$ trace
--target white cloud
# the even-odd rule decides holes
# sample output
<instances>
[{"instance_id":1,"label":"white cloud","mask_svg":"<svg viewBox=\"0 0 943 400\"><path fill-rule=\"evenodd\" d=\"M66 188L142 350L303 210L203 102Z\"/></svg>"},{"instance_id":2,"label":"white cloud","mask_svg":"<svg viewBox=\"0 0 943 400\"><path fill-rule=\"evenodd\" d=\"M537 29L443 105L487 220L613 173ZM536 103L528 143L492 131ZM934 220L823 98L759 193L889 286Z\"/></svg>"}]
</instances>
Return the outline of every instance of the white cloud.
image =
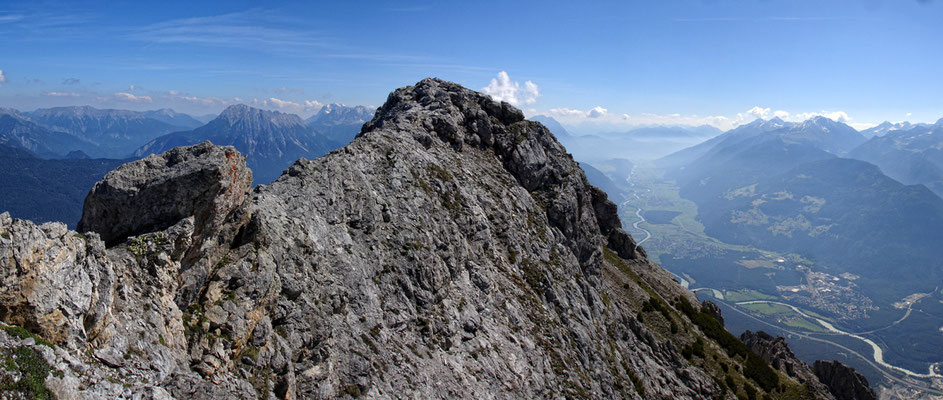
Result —
<instances>
[{"instance_id":1,"label":"white cloud","mask_svg":"<svg viewBox=\"0 0 943 400\"><path fill-rule=\"evenodd\" d=\"M751 115L757 118L763 118L765 119L769 114L771 110L770 108L763 108L758 106L754 106L753 108L747 111L747 114Z\"/></svg>"},{"instance_id":2,"label":"white cloud","mask_svg":"<svg viewBox=\"0 0 943 400\"><path fill-rule=\"evenodd\" d=\"M555 117L559 117L565 119L599 119L608 116L609 114L607 109L600 106L596 106L591 109L586 111L568 108L558 108L550 109L548 113ZM622 118L626 118L629 116L623 113Z\"/></svg>"},{"instance_id":3,"label":"white cloud","mask_svg":"<svg viewBox=\"0 0 943 400\"><path fill-rule=\"evenodd\" d=\"M768 107L755 106L750 109L742 113L738 113L736 117L736 124L738 124L750 122L756 119L768 119L774 117L784 119L789 119L790 113L782 110L773 110Z\"/></svg>"},{"instance_id":4,"label":"white cloud","mask_svg":"<svg viewBox=\"0 0 943 400\"><path fill-rule=\"evenodd\" d=\"M135 85L131 84L128 89L130 91L134 91L135 89Z\"/></svg>"},{"instance_id":5,"label":"white cloud","mask_svg":"<svg viewBox=\"0 0 943 400\"><path fill-rule=\"evenodd\" d=\"M599 118L608 114L608 110L599 106L593 108L587 113L587 117L592 118Z\"/></svg>"},{"instance_id":6,"label":"white cloud","mask_svg":"<svg viewBox=\"0 0 943 400\"><path fill-rule=\"evenodd\" d=\"M43 93L44 96L57 97L77 97L81 96L77 93L71 92L47 92Z\"/></svg>"},{"instance_id":7,"label":"white cloud","mask_svg":"<svg viewBox=\"0 0 943 400\"><path fill-rule=\"evenodd\" d=\"M253 99L253 103L264 108L273 109L286 112L298 114L310 114L316 112L322 108L323 104L315 100L306 100L301 103L272 97L264 100Z\"/></svg>"},{"instance_id":8,"label":"white cloud","mask_svg":"<svg viewBox=\"0 0 943 400\"><path fill-rule=\"evenodd\" d=\"M796 114L793 118L797 120L802 121L818 116L821 116L827 118L840 122L845 123L849 122L852 118L849 117L848 114L843 111L822 111L818 112L811 112Z\"/></svg>"},{"instance_id":9,"label":"white cloud","mask_svg":"<svg viewBox=\"0 0 943 400\"><path fill-rule=\"evenodd\" d=\"M782 110L771 110L771 108L766 108L758 106L754 107L742 113L738 113L735 121L735 125L747 123L759 118L765 119L774 118L778 118L792 122L801 122L819 116L831 119L840 122L849 124L852 119L845 111L827 111L792 113Z\"/></svg>"},{"instance_id":10,"label":"white cloud","mask_svg":"<svg viewBox=\"0 0 943 400\"><path fill-rule=\"evenodd\" d=\"M7 81L7 80L3 71L4 70L0 70L0 84L8 82ZM2 86L1 84L0 86Z\"/></svg>"},{"instance_id":11,"label":"white cloud","mask_svg":"<svg viewBox=\"0 0 943 400\"><path fill-rule=\"evenodd\" d=\"M192 103L208 106L226 105L231 103L223 99L215 97L207 97L185 96L180 96L176 98Z\"/></svg>"},{"instance_id":12,"label":"white cloud","mask_svg":"<svg viewBox=\"0 0 943 400\"><path fill-rule=\"evenodd\" d=\"M114 94L114 98L118 100L132 102L142 102L151 103L153 99L149 96L137 96L130 93L123 92L119 92Z\"/></svg>"},{"instance_id":13,"label":"white cloud","mask_svg":"<svg viewBox=\"0 0 943 400\"><path fill-rule=\"evenodd\" d=\"M537 85L530 81L526 81L521 88L520 82L512 81L509 76L505 71L501 71L496 78L493 78L488 86L482 89L483 92L491 96L494 100L501 101L505 101L515 106L531 104L535 102L540 93Z\"/></svg>"},{"instance_id":14,"label":"white cloud","mask_svg":"<svg viewBox=\"0 0 943 400\"><path fill-rule=\"evenodd\" d=\"M913 113L911 112L910 112L906 113L907 118L908 117L911 117Z\"/></svg>"},{"instance_id":15,"label":"white cloud","mask_svg":"<svg viewBox=\"0 0 943 400\"><path fill-rule=\"evenodd\" d=\"M855 129L859 131L871 128L877 125L878 124L870 123L850 123L849 125Z\"/></svg>"},{"instance_id":16,"label":"white cloud","mask_svg":"<svg viewBox=\"0 0 943 400\"><path fill-rule=\"evenodd\" d=\"M555 109L550 109L548 113L552 115L552 116L565 118L570 117L585 117L587 114L587 112L575 109L567 108L553 108Z\"/></svg>"}]
</instances>

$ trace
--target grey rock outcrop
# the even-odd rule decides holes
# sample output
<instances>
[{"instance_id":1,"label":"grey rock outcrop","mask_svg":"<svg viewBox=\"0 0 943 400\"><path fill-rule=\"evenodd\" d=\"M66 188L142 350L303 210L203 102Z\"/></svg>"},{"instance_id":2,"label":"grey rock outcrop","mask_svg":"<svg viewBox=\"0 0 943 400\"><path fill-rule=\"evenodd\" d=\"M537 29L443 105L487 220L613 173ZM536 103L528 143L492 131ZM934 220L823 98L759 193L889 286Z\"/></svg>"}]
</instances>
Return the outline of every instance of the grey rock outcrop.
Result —
<instances>
[{"instance_id":1,"label":"grey rock outcrop","mask_svg":"<svg viewBox=\"0 0 943 400\"><path fill-rule=\"evenodd\" d=\"M724 324L724 319L721 310L717 304L710 300L706 300L702 302L702 306L706 308L723 327ZM742 336L741 339L742 341Z\"/></svg>"},{"instance_id":2,"label":"grey rock outcrop","mask_svg":"<svg viewBox=\"0 0 943 400\"><path fill-rule=\"evenodd\" d=\"M774 337L762 331L752 332L747 330L740 337L746 346L759 355L772 366L789 376L808 386L814 398L823 399L834 399L825 385L820 382L810 366L796 357L783 337Z\"/></svg>"},{"instance_id":3,"label":"grey rock outcrop","mask_svg":"<svg viewBox=\"0 0 943 400\"><path fill-rule=\"evenodd\" d=\"M877 396L869 384L866 378L852 368L837 361L816 361L812 367L816 376L827 386L836 399L841 400L876 400Z\"/></svg>"},{"instance_id":4,"label":"grey rock outcrop","mask_svg":"<svg viewBox=\"0 0 943 400\"><path fill-rule=\"evenodd\" d=\"M96 232L110 246L124 241L129 236L162 230L187 217L194 216L196 226L211 231L219 228L230 212L242 204L251 186L253 174L246 167L244 157L231 147L219 147L206 142L194 146L175 148L159 155L152 155L140 160L121 165L94 186L86 198L82 217L77 227L78 232Z\"/></svg>"},{"instance_id":5,"label":"grey rock outcrop","mask_svg":"<svg viewBox=\"0 0 943 400\"><path fill-rule=\"evenodd\" d=\"M738 394L722 385L721 366L738 363L672 304L697 304L695 295L676 284L670 274L648 260L620 225L614 204L594 186L544 126L524 119L519 109L448 82L429 79L394 92L351 144L315 160L297 160L277 181L246 192L251 179L239 153L207 143L180 149L123 166L104 179L88 197L82 235L55 223L38 226L0 213L0 321L25 328L55 344L40 353L56 371L45 382L59 397L210 398L566 398L735 398ZM686 359L679 349L694 345L704 352ZM17 345L5 332L0 332L0 347ZM659 304L660 312L643 311L643 302Z\"/></svg>"}]
</instances>

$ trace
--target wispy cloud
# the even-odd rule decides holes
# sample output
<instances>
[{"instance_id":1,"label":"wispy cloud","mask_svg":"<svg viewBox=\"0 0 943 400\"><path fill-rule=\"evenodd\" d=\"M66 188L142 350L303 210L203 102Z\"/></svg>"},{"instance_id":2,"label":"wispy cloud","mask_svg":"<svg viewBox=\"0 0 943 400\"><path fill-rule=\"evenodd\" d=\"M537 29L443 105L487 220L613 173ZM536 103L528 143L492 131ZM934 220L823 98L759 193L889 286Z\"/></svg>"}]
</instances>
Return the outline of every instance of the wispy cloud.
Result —
<instances>
[{"instance_id":1,"label":"wispy cloud","mask_svg":"<svg viewBox=\"0 0 943 400\"><path fill-rule=\"evenodd\" d=\"M69 37L74 40L77 35L84 35L91 31L90 27L97 27L93 23L97 16L87 11L73 11L57 13L43 11L41 12L28 12L13 14L0 15L0 35L6 35L30 33L35 34L23 38L31 40L47 40L64 37Z\"/></svg>"},{"instance_id":2,"label":"wispy cloud","mask_svg":"<svg viewBox=\"0 0 943 400\"><path fill-rule=\"evenodd\" d=\"M42 93L43 96L52 97L78 97L81 95L80 94L72 92L46 92Z\"/></svg>"},{"instance_id":3,"label":"wispy cloud","mask_svg":"<svg viewBox=\"0 0 943 400\"><path fill-rule=\"evenodd\" d=\"M71 78L66 78L60 83L63 85L74 85L80 83L80 80L81 79L69 77Z\"/></svg>"},{"instance_id":4,"label":"wispy cloud","mask_svg":"<svg viewBox=\"0 0 943 400\"><path fill-rule=\"evenodd\" d=\"M0 15L0 24L3 24L16 22L21 21L24 17L23 15L19 14L3 14L5 15Z\"/></svg>"},{"instance_id":5,"label":"wispy cloud","mask_svg":"<svg viewBox=\"0 0 943 400\"><path fill-rule=\"evenodd\" d=\"M151 103L153 99L149 96L138 96L130 93L124 92L119 92L114 94L113 99L121 101L131 102L138 103Z\"/></svg>"},{"instance_id":6,"label":"wispy cloud","mask_svg":"<svg viewBox=\"0 0 943 400\"><path fill-rule=\"evenodd\" d=\"M240 47L277 46L281 49L285 46L307 48L325 45L325 39L315 31L281 27L266 20L271 18L273 14L258 10L211 16L176 19L153 24L138 29L129 35L130 39L159 43L177 43Z\"/></svg>"},{"instance_id":7,"label":"wispy cloud","mask_svg":"<svg viewBox=\"0 0 943 400\"><path fill-rule=\"evenodd\" d=\"M3 71L4 70L0 70L0 86L2 86L2 84L7 82L7 79Z\"/></svg>"}]
</instances>

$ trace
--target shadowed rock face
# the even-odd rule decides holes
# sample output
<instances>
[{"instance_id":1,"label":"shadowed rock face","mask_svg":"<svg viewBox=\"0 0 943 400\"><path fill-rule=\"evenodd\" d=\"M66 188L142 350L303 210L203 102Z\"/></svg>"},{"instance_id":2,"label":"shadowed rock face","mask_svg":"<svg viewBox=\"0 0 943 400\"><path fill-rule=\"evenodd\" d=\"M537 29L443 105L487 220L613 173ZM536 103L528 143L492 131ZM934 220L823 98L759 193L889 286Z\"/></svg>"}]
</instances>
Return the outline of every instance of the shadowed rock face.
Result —
<instances>
[{"instance_id":1,"label":"shadowed rock face","mask_svg":"<svg viewBox=\"0 0 943 400\"><path fill-rule=\"evenodd\" d=\"M206 142L193 146L176 148L159 155L152 155L140 160L122 165L108 174L93 187L86 198L82 217L77 227L78 232L96 232L109 246L122 242L129 236L162 230L189 216L194 216L196 226L210 230L219 227L227 215L244 201L252 183L252 174L245 165L245 158L232 147L221 147Z\"/></svg>"},{"instance_id":2,"label":"shadowed rock face","mask_svg":"<svg viewBox=\"0 0 943 400\"><path fill-rule=\"evenodd\" d=\"M837 361L816 361L813 365L815 374L829 389L836 399L841 400L870 400L877 399L876 393L870 387L866 378L852 368L845 365Z\"/></svg>"},{"instance_id":3,"label":"shadowed rock face","mask_svg":"<svg viewBox=\"0 0 943 400\"><path fill-rule=\"evenodd\" d=\"M588 182L576 163L542 125L524 120L520 110L449 82L431 79L396 91L351 144L316 160L299 160L276 181L247 192L251 178L239 153L207 143L175 150L118 168L90 192L81 226L87 235L66 230L62 224L37 225L0 214L0 320L22 326L56 343L56 350L40 348L43 357L62 373L48 377L47 384L59 397L127 395L148 398L333 398L341 396L432 398L729 398L734 395L719 384L719 363L736 363L674 304L697 304L694 295L678 286L667 272L650 262L620 226L615 205ZM685 360L678 349L696 344L712 356ZM662 311L643 315L642 302L657 303ZM17 343L0 330L0 349Z\"/></svg>"},{"instance_id":4,"label":"shadowed rock face","mask_svg":"<svg viewBox=\"0 0 943 400\"><path fill-rule=\"evenodd\" d=\"M827 387L820 382L808 364L796 358L783 337L773 337L762 331L756 332L746 331L739 338L753 351L759 355L772 366L789 376L808 386L815 398L824 399L834 399Z\"/></svg>"}]
</instances>

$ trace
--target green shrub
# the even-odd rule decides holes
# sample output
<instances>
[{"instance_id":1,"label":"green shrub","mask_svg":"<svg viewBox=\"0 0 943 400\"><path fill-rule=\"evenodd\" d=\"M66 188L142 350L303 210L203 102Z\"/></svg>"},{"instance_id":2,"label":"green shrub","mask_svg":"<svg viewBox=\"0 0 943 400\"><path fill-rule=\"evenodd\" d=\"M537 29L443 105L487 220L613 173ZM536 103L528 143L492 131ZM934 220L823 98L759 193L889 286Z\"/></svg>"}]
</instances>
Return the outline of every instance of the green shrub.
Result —
<instances>
[{"instance_id":1,"label":"green shrub","mask_svg":"<svg viewBox=\"0 0 943 400\"><path fill-rule=\"evenodd\" d=\"M45 380L52 369L38 351L26 346L20 346L15 348L10 352L4 355L4 367L18 372L20 376L19 380L15 382L8 376L0 377L0 392L20 392L25 398L42 400L55 398L53 393L45 387Z\"/></svg>"},{"instance_id":2,"label":"green shrub","mask_svg":"<svg viewBox=\"0 0 943 400\"><path fill-rule=\"evenodd\" d=\"M778 387L779 383L777 374L761 357L752 352L751 351L747 357L743 375L754 381L765 391L769 392Z\"/></svg>"}]
</instances>

